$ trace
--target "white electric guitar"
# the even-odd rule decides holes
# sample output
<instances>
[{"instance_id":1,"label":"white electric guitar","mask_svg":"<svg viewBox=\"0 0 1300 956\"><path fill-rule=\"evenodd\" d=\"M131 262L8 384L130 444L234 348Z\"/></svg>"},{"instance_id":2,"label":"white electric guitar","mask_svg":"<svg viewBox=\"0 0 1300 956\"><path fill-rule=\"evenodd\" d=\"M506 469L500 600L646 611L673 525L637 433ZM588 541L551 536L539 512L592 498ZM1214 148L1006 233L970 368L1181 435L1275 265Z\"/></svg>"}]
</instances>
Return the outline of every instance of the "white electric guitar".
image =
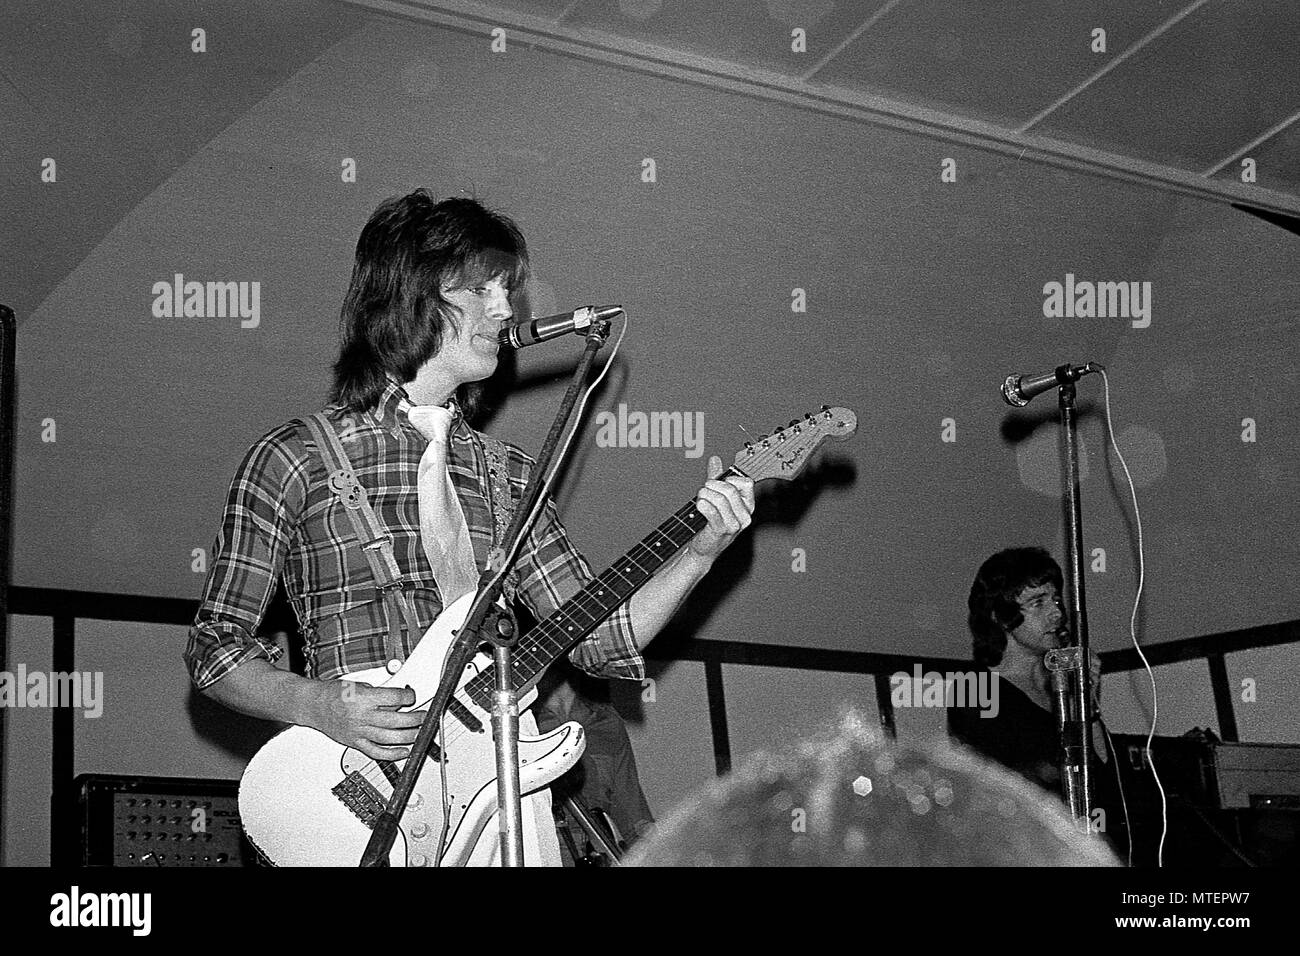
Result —
<instances>
[{"instance_id":1,"label":"white electric guitar","mask_svg":"<svg viewBox=\"0 0 1300 956\"><path fill-rule=\"evenodd\" d=\"M376 761L312 728L296 726L281 732L258 751L243 774L239 794L241 822L251 842L270 863L290 866L357 866L365 850L375 821L386 806L404 762ZM445 740L439 737L415 785L390 856L391 866L421 866L440 865L466 865L480 839L496 839L497 784L490 716L494 683L491 658L481 652L463 675L445 718ZM708 523L691 500L520 640L513 654L521 712L537 698L536 683L546 668L611 614ZM771 478L791 479L802 470L815 448L828 438L844 438L856 431L857 416L846 408L824 408L743 447L729 472L760 481ZM472 592L445 608L395 675L380 667L345 675L344 679L379 686L412 687L417 702L406 710L426 709L437 689L443 658L473 599ZM543 788L576 764L586 746L582 726L570 721L543 735L519 739L521 790L525 795Z\"/></svg>"}]
</instances>

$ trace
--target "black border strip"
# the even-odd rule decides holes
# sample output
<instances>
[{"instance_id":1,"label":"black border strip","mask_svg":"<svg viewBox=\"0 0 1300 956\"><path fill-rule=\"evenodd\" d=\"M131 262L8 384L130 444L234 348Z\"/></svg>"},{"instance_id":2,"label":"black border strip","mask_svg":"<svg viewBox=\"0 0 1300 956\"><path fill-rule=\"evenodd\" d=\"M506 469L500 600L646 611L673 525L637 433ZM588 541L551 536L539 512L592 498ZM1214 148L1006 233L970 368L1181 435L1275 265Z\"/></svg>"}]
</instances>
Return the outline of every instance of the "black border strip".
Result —
<instances>
[{"instance_id":1,"label":"black border strip","mask_svg":"<svg viewBox=\"0 0 1300 956\"><path fill-rule=\"evenodd\" d=\"M74 706L52 707L50 850L52 865L75 865L79 832L75 806L75 749ZM71 673L76 670L76 619L71 613L61 612L53 616L52 672Z\"/></svg>"},{"instance_id":2,"label":"black border strip","mask_svg":"<svg viewBox=\"0 0 1300 956\"><path fill-rule=\"evenodd\" d=\"M654 660L681 660L870 674L908 672L918 663L926 670L965 670L973 665L966 659L860 652L735 641L690 639L674 641L660 653L652 642L645 655ZM198 608L197 600L17 586L9 588L9 614L49 616L65 613L75 618L171 624L186 626L193 624ZM1251 649L1300 642L1300 620L1292 620L1148 645L1142 649L1152 666L1206 658ZM1142 663L1136 651L1131 648L1100 653L1105 672L1141 669Z\"/></svg>"},{"instance_id":3,"label":"black border strip","mask_svg":"<svg viewBox=\"0 0 1300 956\"><path fill-rule=\"evenodd\" d=\"M188 626L193 624L198 610L199 601L163 597L15 586L9 590L9 610L11 614L50 616L66 613L73 618L171 624Z\"/></svg>"},{"instance_id":4,"label":"black border strip","mask_svg":"<svg viewBox=\"0 0 1300 956\"><path fill-rule=\"evenodd\" d=\"M882 673L875 673L873 677L875 687L880 724L882 728L890 740L897 740L897 731L889 675Z\"/></svg>"},{"instance_id":5,"label":"black border strip","mask_svg":"<svg viewBox=\"0 0 1300 956\"><path fill-rule=\"evenodd\" d=\"M961 659L869 652L861 652L720 640L676 639L661 652L651 643L645 652L645 657L657 660L684 660L696 662L790 668L809 670L867 674L905 672L911 674L914 665L920 664L924 670L965 670L971 667L971 661Z\"/></svg>"},{"instance_id":6,"label":"black border strip","mask_svg":"<svg viewBox=\"0 0 1300 956\"><path fill-rule=\"evenodd\" d=\"M16 318L12 309L0 303L0 672L8 672L8 605L12 566L11 561L12 523L13 519L12 496L15 438L16 394L15 378ZM5 742L6 738L4 708L0 708L0 771L5 765L6 757ZM4 773L0 772L0 806L4 805L3 781ZM0 859L4 856L4 833L0 831Z\"/></svg>"},{"instance_id":7,"label":"black border strip","mask_svg":"<svg viewBox=\"0 0 1300 956\"><path fill-rule=\"evenodd\" d=\"M1152 666L1206 658L1213 654L1223 655L1240 651L1284 644L1300 641L1300 620L1293 620L1154 644L1142 648L1144 654ZM1142 669L1142 663L1136 650L1129 648L1100 654L1106 672Z\"/></svg>"},{"instance_id":8,"label":"black border strip","mask_svg":"<svg viewBox=\"0 0 1300 956\"><path fill-rule=\"evenodd\" d=\"M725 699L725 693L720 661L708 659L705 663L705 673L709 715L712 734L716 776L720 777L730 772L732 764Z\"/></svg>"},{"instance_id":9,"label":"black border strip","mask_svg":"<svg viewBox=\"0 0 1300 956\"><path fill-rule=\"evenodd\" d=\"M1227 674L1225 659L1223 653L1212 653L1206 658L1209 669L1219 727L1219 738L1226 742L1239 742L1239 733L1235 717L1234 698Z\"/></svg>"}]
</instances>

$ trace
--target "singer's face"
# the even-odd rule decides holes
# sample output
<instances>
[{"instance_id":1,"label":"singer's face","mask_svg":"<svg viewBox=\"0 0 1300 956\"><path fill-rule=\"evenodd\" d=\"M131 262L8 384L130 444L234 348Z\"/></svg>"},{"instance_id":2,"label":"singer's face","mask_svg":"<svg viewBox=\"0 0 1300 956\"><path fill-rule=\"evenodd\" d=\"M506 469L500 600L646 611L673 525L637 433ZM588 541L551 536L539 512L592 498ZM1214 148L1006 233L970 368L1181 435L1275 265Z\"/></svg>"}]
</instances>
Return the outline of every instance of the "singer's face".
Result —
<instances>
[{"instance_id":1,"label":"singer's face","mask_svg":"<svg viewBox=\"0 0 1300 956\"><path fill-rule=\"evenodd\" d=\"M1059 632L1065 620L1059 593L1055 585L1048 583L1023 589L1017 599L1024 621L1010 633L1019 643L1034 651L1044 651L1060 646Z\"/></svg>"},{"instance_id":2,"label":"singer's face","mask_svg":"<svg viewBox=\"0 0 1300 956\"><path fill-rule=\"evenodd\" d=\"M508 290L503 277L497 276L482 285L471 287L443 287L441 295L458 310L455 329L448 325L440 351L431 361L439 365L441 371L458 385L487 378L496 370L498 347L497 337L503 323L512 316Z\"/></svg>"}]
</instances>

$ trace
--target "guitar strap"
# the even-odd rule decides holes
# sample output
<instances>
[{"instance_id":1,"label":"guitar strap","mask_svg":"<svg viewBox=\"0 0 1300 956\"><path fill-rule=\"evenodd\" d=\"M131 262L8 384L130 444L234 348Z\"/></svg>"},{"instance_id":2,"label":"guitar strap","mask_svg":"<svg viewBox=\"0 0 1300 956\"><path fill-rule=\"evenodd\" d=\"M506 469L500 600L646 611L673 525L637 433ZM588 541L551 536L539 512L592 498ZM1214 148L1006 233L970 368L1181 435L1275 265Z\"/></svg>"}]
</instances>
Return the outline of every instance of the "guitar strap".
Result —
<instances>
[{"instance_id":1,"label":"guitar strap","mask_svg":"<svg viewBox=\"0 0 1300 956\"><path fill-rule=\"evenodd\" d=\"M393 673L405 658L400 631L401 625L404 621L412 644L419 639L420 631L405 590L405 582L395 561L392 539L379 520L370 504L366 490L359 482L346 451L325 414L319 412L304 418L325 466L329 488L352 523L355 540L361 548L382 598L388 627L384 644L388 669Z\"/></svg>"},{"instance_id":2,"label":"guitar strap","mask_svg":"<svg viewBox=\"0 0 1300 956\"><path fill-rule=\"evenodd\" d=\"M493 534L493 546L490 552L488 564L491 568L500 567L496 560L505 556L499 552L505 541L507 531L514 515L515 503L510 487L505 443L489 436L481 435L489 479L489 501L494 523ZM517 595L519 572L515 567L506 578L502 589L507 601L513 603Z\"/></svg>"},{"instance_id":3,"label":"guitar strap","mask_svg":"<svg viewBox=\"0 0 1300 956\"><path fill-rule=\"evenodd\" d=\"M379 520L343 446L327 416L319 412L304 418L324 465L330 490L352 523L355 541L361 548L382 598L388 628L385 640L385 652L390 672L394 672L405 658L400 630L404 622L413 647L421 633L405 589L406 583L395 560L392 538ZM489 475L489 499L493 520L493 552L503 539L513 514L514 502L510 492L505 447L499 440L482 435L484 453ZM514 600L517 592L517 572L511 574L504 589L508 600Z\"/></svg>"}]
</instances>

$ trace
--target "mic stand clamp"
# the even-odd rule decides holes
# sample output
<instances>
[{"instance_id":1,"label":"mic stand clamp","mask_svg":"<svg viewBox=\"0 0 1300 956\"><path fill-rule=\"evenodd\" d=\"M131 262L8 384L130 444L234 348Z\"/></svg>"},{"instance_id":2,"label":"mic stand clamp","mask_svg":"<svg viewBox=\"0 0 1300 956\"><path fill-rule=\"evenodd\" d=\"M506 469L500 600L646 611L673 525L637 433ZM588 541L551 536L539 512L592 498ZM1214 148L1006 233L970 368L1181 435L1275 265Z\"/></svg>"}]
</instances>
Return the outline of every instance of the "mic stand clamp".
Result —
<instances>
[{"instance_id":1,"label":"mic stand clamp","mask_svg":"<svg viewBox=\"0 0 1300 956\"><path fill-rule=\"evenodd\" d=\"M1086 713L1081 714L1076 708L1077 699L1071 690L1078 686L1079 665L1083 658L1078 645L1049 650L1044 656L1044 663L1051 676L1061 742L1062 785L1072 817L1078 822L1090 820L1090 807L1083 794L1090 793L1090 779L1085 784L1085 769L1088 765L1087 744L1090 740L1090 729Z\"/></svg>"}]
</instances>

